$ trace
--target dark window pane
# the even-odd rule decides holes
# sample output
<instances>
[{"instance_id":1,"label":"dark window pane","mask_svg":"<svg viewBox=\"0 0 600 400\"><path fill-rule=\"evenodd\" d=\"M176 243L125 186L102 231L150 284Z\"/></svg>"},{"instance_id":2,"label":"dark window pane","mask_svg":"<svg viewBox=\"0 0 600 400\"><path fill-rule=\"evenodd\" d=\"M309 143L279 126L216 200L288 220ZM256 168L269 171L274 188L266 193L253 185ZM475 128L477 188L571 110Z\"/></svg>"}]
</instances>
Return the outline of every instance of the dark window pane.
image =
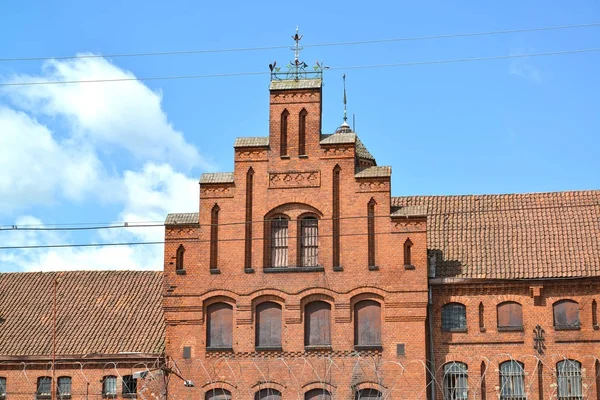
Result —
<instances>
[{"instance_id":1,"label":"dark window pane","mask_svg":"<svg viewBox=\"0 0 600 400\"><path fill-rule=\"evenodd\" d=\"M520 304L515 302L505 302L498 305L497 309L498 327L511 328L520 328L523 326L522 315L522 308Z\"/></svg>"},{"instance_id":2,"label":"dark window pane","mask_svg":"<svg viewBox=\"0 0 600 400\"><path fill-rule=\"evenodd\" d=\"M360 346L381 345L381 308L379 302L369 300L359 302L355 306L355 344Z\"/></svg>"},{"instance_id":3,"label":"dark window pane","mask_svg":"<svg viewBox=\"0 0 600 400\"><path fill-rule=\"evenodd\" d=\"M318 266L318 220L312 217L308 217L300 220L300 250L301 266Z\"/></svg>"},{"instance_id":4,"label":"dark window pane","mask_svg":"<svg viewBox=\"0 0 600 400\"><path fill-rule=\"evenodd\" d=\"M454 362L444 365L444 400L466 400L468 395L468 380L467 365L463 363Z\"/></svg>"},{"instance_id":5,"label":"dark window pane","mask_svg":"<svg viewBox=\"0 0 600 400\"><path fill-rule=\"evenodd\" d=\"M232 348L232 332L233 308L231 305L224 303L211 304L207 309L207 347L213 347Z\"/></svg>"},{"instance_id":6,"label":"dark window pane","mask_svg":"<svg viewBox=\"0 0 600 400\"><path fill-rule=\"evenodd\" d=\"M383 398L382 393L374 389L364 389L366 390L361 390L356 393L355 399L358 400L370 400L381 399Z\"/></svg>"},{"instance_id":7,"label":"dark window pane","mask_svg":"<svg viewBox=\"0 0 600 400\"><path fill-rule=\"evenodd\" d=\"M525 390L524 373L523 365L516 361L507 361L500 364L500 400L526 400Z\"/></svg>"},{"instance_id":8,"label":"dark window pane","mask_svg":"<svg viewBox=\"0 0 600 400\"><path fill-rule=\"evenodd\" d=\"M263 389L261 390L255 394L255 400L281 400L281 393L278 391L274 389Z\"/></svg>"},{"instance_id":9,"label":"dark window pane","mask_svg":"<svg viewBox=\"0 0 600 400\"><path fill-rule=\"evenodd\" d=\"M442 309L442 329L446 331L461 330L466 330L467 326L466 321L466 308L464 305L457 303L451 303L443 306Z\"/></svg>"},{"instance_id":10,"label":"dark window pane","mask_svg":"<svg viewBox=\"0 0 600 400\"><path fill-rule=\"evenodd\" d=\"M271 262L271 267L284 267L288 266L288 220L284 218L278 218L271 221L271 253L272 257Z\"/></svg>"},{"instance_id":11,"label":"dark window pane","mask_svg":"<svg viewBox=\"0 0 600 400\"><path fill-rule=\"evenodd\" d=\"M329 345L331 342L330 324L331 318L331 306L325 302L318 301L307 304L305 311L305 345Z\"/></svg>"},{"instance_id":12,"label":"dark window pane","mask_svg":"<svg viewBox=\"0 0 600 400\"><path fill-rule=\"evenodd\" d=\"M218 389L213 389L206 393L205 398L205 400L231 400L232 398L231 393L228 391L224 389L216 388Z\"/></svg>"},{"instance_id":13,"label":"dark window pane","mask_svg":"<svg viewBox=\"0 0 600 400\"><path fill-rule=\"evenodd\" d=\"M256 347L281 347L282 310L280 305L271 302L260 303L256 308Z\"/></svg>"},{"instance_id":14,"label":"dark window pane","mask_svg":"<svg viewBox=\"0 0 600 400\"><path fill-rule=\"evenodd\" d=\"M40 397L47 396L51 396L51 378L49 377L39 377L37 381L37 396Z\"/></svg>"},{"instance_id":15,"label":"dark window pane","mask_svg":"<svg viewBox=\"0 0 600 400\"><path fill-rule=\"evenodd\" d=\"M327 390L323 389L314 389L305 393L305 397L304 395L305 400L331 400L331 395Z\"/></svg>"},{"instance_id":16,"label":"dark window pane","mask_svg":"<svg viewBox=\"0 0 600 400\"><path fill-rule=\"evenodd\" d=\"M115 376L105 376L103 380L103 395L108 396L116 396L117 392L117 377Z\"/></svg>"},{"instance_id":17,"label":"dark window pane","mask_svg":"<svg viewBox=\"0 0 600 400\"><path fill-rule=\"evenodd\" d=\"M176 270L183 270L184 268L184 257L185 249L183 245L180 245L177 250L176 255Z\"/></svg>"},{"instance_id":18,"label":"dark window pane","mask_svg":"<svg viewBox=\"0 0 600 400\"><path fill-rule=\"evenodd\" d=\"M556 327L575 328L579 328L579 306L577 302L570 300L563 300L558 302L554 306L554 324Z\"/></svg>"},{"instance_id":19,"label":"dark window pane","mask_svg":"<svg viewBox=\"0 0 600 400\"><path fill-rule=\"evenodd\" d=\"M122 381L122 391L123 395L132 395L137 393L137 379L134 379L132 375L124 375Z\"/></svg>"},{"instance_id":20,"label":"dark window pane","mask_svg":"<svg viewBox=\"0 0 600 400\"><path fill-rule=\"evenodd\" d=\"M564 360L558 363L557 362L558 398L560 400L578 400L583 399L581 365L578 361L572 360Z\"/></svg>"}]
</instances>

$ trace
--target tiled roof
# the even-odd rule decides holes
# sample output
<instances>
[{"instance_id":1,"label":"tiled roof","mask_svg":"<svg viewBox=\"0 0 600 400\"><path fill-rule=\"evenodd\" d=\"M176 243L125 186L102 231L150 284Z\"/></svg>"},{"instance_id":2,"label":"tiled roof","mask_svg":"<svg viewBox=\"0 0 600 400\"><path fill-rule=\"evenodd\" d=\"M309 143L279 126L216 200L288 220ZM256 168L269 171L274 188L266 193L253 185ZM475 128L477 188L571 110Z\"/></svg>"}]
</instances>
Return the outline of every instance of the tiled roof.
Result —
<instances>
[{"instance_id":1,"label":"tiled roof","mask_svg":"<svg viewBox=\"0 0 600 400\"><path fill-rule=\"evenodd\" d=\"M374 157L368 150L359 138L357 136L356 143L356 155L360 158L376 161Z\"/></svg>"},{"instance_id":2,"label":"tiled roof","mask_svg":"<svg viewBox=\"0 0 600 400\"><path fill-rule=\"evenodd\" d=\"M374 166L373 167L369 167L355 174L355 178L368 178L387 177L391 177L391 166Z\"/></svg>"},{"instance_id":3,"label":"tiled roof","mask_svg":"<svg viewBox=\"0 0 600 400\"><path fill-rule=\"evenodd\" d=\"M205 173L201 175L200 180L200 184L223 183L234 183L234 174L230 172L222 172L220 173Z\"/></svg>"},{"instance_id":4,"label":"tiled roof","mask_svg":"<svg viewBox=\"0 0 600 400\"><path fill-rule=\"evenodd\" d=\"M391 211L391 217L422 217L427 215L427 207L422 205L410 205L412 206L397 207L393 207Z\"/></svg>"},{"instance_id":5,"label":"tiled roof","mask_svg":"<svg viewBox=\"0 0 600 400\"><path fill-rule=\"evenodd\" d=\"M199 213L172 213L167 215L165 222L165 225L174 225L199 224Z\"/></svg>"},{"instance_id":6,"label":"tiled roof","mask_svg":"<svg viewBox=\"0 0 600 400\"><path fill-rule=\"evenodd\" d=\"M307 89L320 88L322 85L322 79L301 79L297 80L291 79L283 79L281 80L272 80L269 89L272 90L279 90L302 89Z\"/></svg>"},{"instance_id":7,"label":"tiled roof","mask_svg":"<svg viewBox=\"0 0 600 400\"><path fill-rule=\"evenodd\" d=\"M163 350L165 329L161 304L162 272L150 271L72 271L44 273L0 273L0 333L0 355L16 356L51 355L52 349L53 307L53 280L58 275L57 294L56 352L60 355L115 354L120 352L159 353Z\"/></svg>"},{"instance_id":8,"label":"tiled roof","mask_svg":"<svg viewBox=\"0 0 600 400\"><path fill-rule=\"evenodd\" d=\"M427 227L428 249L431 256L435 256L436 277L449 278L526 279L600 276L600 190L526 194L392 197L392 211L396 213L397 207L412 206L426 206L428 216Z\"/></svg>"},{"instance_id":9,"label":"tiled roof","mask_svg":"<svg viewBox=\"0 0 600 400\"><path fill-rule=\"evenodd\" d=\"M234 148L247 147L262 147L269 146L269 137L239 137L235 139Z\"/></svg>"},{"instance_id":10,"label":"tiled roof","mask_svg":"<svg viewBox=\"0 0 600 400\"><path fill-rule=\"evenodd\" d=\"M357 138L356 133L334 133L336 134L322 135L320 142L321 145L342 144L346 144L355 143Z\"/></svg>"}]
</instances>

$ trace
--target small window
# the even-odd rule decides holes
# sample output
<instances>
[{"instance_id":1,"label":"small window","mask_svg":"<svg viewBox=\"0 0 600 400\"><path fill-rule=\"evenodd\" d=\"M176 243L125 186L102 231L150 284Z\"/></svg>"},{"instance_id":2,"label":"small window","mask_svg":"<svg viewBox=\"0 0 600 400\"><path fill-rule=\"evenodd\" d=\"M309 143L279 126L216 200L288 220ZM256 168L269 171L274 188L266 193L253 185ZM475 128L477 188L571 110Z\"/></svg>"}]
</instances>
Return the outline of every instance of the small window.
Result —
<instances>
[{"instance_id":1,"label":"small window","mask_svg":"<svg viewBox=\"0 0 600 400\"><path fill-rule=\"evenodd\" d=\"M57 383L57 395L58 399L70 399L71 397L71 384L72 382L71 377L62 376L64 377L59 377Z\"/></svg>"},{"instance_id":2,"label":"small window","mask_svg":"<svg viewBox=\"0 0 600 400\"><path fill-rule=\"evenodd\" d=\"M304 399L307 400L330 400L332 399L331 395L327 390L323 389L314 389L305 393Z\"/></svg>"},{"instance_id":3,"label":"small window","mask_svg":"<svg viewBox=\"0 0 600 400\"><path fill-rule=\"evenodd\" d=\"M216 203L211 210L210 246L210 270L213 271L218 270L218 266L219 234L219 217L220 207Z\"/></svg>"},{"instance_id":4,"label":"small window","mask_svg":"<svg viewBox=\"0 0 600 400\"><path fill-rule=\"evenodd\" d=\"M124 397L134 397L137 393L137 379L133 378L133 376L131 375L125 375L122 379L122 393Z\"/></svg>"},{"instance_id":5,"label":"small window","mask_svg":"<svg viewBox=\"0 0 600 400\"><path fill-rule=\"evenodd\" d=\"M368 204L367 211L367 229L368 235L367 239L368 249L368 267L372 268L376 267L376 254L375 221L375 208L376 202L372 197Z\"/></svg>"},{"instance_id":6,"label":"small window","mask_svg":"<svg viewBox=\"0 0 600 400\"><path fill-rule=\"evenodd\" d=\"M281 400L281 393L278 391L274 389L267 388L259 391L255 394L255 400Z\"/></svg>"},{"instance_id":7,"label":"small window","mask_svg":"<svg viewBox=\"0 0 600 400\"><path fill-rule=\"evenodd\" d=\"M357 400L379 400L383 398L383 397L382 393L377 390L373 389L363 389L365 390L361 390L357 391L355 398Z\"/></svg>"},{"instance_id":8,"label":"small window","mask_svg":"<svg viewBox=\"0 0 600 400\"><path fill-rule=\"evenodd\" d=\"M231 305L224 303L216 303L207 307L207 347L216 349L220 348L228 349L232 348L233 307Z\"/></svg>"},{"instance_id":9,"label":"small window","mask_svg":"<svg viewBox=\"0 0 600 400\"><path fill-rule=\"evenodd\" d=\"M553 308L554 318L554 327L560 329L577 329L580 327L579 316L579 307L578 303L572 300L562 300L554 304Z\"/></svg>"},{"instance_id":10,"label":"small window","mask_svg":"<svg viewBox=\"0 0 600 400\"><path fill-rule=\"evenodd\" d=\"M381 346L381 306L377 301L370 300L359 301L355 306L354 313L355 346L359 347L364 346Z\"/></svg>"},{"instance_id":11,"label":"small window","mask_svg":"<svg viewBox=\"0 0 600 400\"><path fill-rule=\"evenodd\" d=\"M594 329L598 329L598 322L597 307L597 303L595 299L592 302L592 324Z\"/></svg>"},{"instance_id":12,"label":"small window","mask_svg":"<svg viewBox=\"0 0 600 400\"><path fill-rule=\"evenodd\" d=\"M4 377L0 377L0 399L4 399L6 396L6 378Z\"/></svg>"},{"instance_id":13,"label":"small window","mask_svg":"<svg viewBox=\"0 0 600 400\"><path fill-rule=\"evenodd\" d=\"M404 265L407 266L411 266L412 264L411 253L411 249L413 245L412 241L409 238L405 241L404 246Z\"/></svg>"},{"instance_id":14,"label":"small window","mask_svg":"<svg viewBox=\"0 0 600 400\"><path fill-rule=\"evenodd\" d=\"M479 307L479 324L480 332L485 332L485 311L484 306L482 302L480 302Z\"/></svg>"},{"instance_id":15,"label":"small window","mask_svg":"<svg viewBox=\"0 0 600 400\"><path fill-rule=\"evenodd\" d=\"M281 349L282 309L279 304L271 302L267 302L256 305L256 348L275 349Z\"/></svg>"},{"instance_id":16,"label":"small window","mask_svg":"<svg viewBox=\"0 0 600 400\"><path fill-rule=\"evenodd\" d=\"M298 140L299 138L298 147L298 155L306 155L306 123L307 113L306 109L302 109L299 115L299 133Z\"/></svg>"},{"instance_id":17,"label":"small window","mask_svg":"<svg viewBox=\"0 0 600 400\"><path fill-rule=\"evenodd\" d=\"M110 375L108 376L104 376L103 378L102 389L102 393L103 397L111 398L115 398L117 395L117 377L115 376Z\"/></svg>"},{"instance_id":18,"label":"small window","mask_svg":"<svg viewBox=\"0 0 600 400\"><path fill-rule=\"evenodd\" d=\"M564 360L557 363L558 397L559 400L582 400L583 398L582 384L581 363L574 360Z\"/></svg>"},{"instance_id":19,"label":"small window","mask_svg":"<svg viewBox=\"0 0 600 400\"><path fill-rule=\"evenodd\" d=\"M288 267L288 221L285 217L281 216L271 220L271 267Z\"/></svg>"},{"instance_id":20,"label":"small window","mask_svg":"<svg viewBox=\"0 0 600 400\"><path fill-rule=\"evenodd\" d=\"M37 388L36 395L38 399L43 399L51 397L51 391L52 381L50 377L39 377L37 380Z\"/></svg>"},{"instance_id":21,"label":"small window","mask_svg":"<svg viewBox=\"0 0 600 400\"><path fill-rule=\"evenodd\" d=\"M467 365L459 362L455 362L444 365L444 377L443 381L444 391L444 400L467 400L468 392L468 380Z\"/></svg>"},{"instance_id":22,"label":"small window","mask_svg":"<svg viewBox=\"0 0 600 400\"><path fill-rule=\"evenodd\" d=\"M463 304L457 303L450 303L442 306L442 331L467 331L466 308Z\"/></svg>"},{"instance_id":23,"label":"small window","mask_svg":"<svg viewBox=\"0 0 600 400\"><path fill-rule=\"evenodd\" d=\"M287 156L287 152L288 130L288 120L289 112L286 110L284 110L281 115L280 128L280 156Z\"/></svg>"},{"instance_id":24,"label":"small window","mask_svg":"<svg viewBox=\"0 0 600 400\"><path fill-rule=\"evenodd\" d=\"M327 346L331 344L331 304L321 301L315 301L306 305L305 312L305 346Z\"/></svg>"},{"instance_id":25,"label":"small window","mask_svg":"<svg viewBox=\"0 0 600 400\"><path fill-rule=\"evenodd\" d=\"M300 265L304 267L314 266L318 266L318 220L314 217L305 217L299 221L300 223L300 235L299 239L300 245L299 247L300 251L300 258L301 262Z\"/></svg>"},{"instance_id":26,"label":"small window","mask_svg":"<svg viewBox=\"0 0 600 400\"><path fill-rule=\"evenodd\" d=\"M228 391L224 389L218 388L206 392L205 396L205 400L231 400L232 398L231 393Z\"/></svg>"},{"instance_id":27,"label":"small window","mask_svg":"<svg viewBox=\"0 0 600 400\"><path fill-rule=\"evenodd\" d=\"M507 361L500 364L500 400L526 400L524 376L524 369L522 364L516 361L513 360Z\"/></svg>"},{"instance_id":28,"label":"small window","mask_svg":"<svg viewBox=\"0 0 600 400\"><path fill-rule=\"evenodd\" d=\"M183 245L180 245L177 250L176 255L176 270L179 271L183 271L184 269L184 257L185 249Z\"/></svg>"},{"instance_id":29,"label":"small window","mask_svg":"<svg viewBox=\"0 0 600 400\"><path fill-rule=\"evenodd\" d=\"M522 308L521 304L514 302L503 302L497 306L497 325L500 330L523 330L523 323Z\"/></svg>"}]
</instances>

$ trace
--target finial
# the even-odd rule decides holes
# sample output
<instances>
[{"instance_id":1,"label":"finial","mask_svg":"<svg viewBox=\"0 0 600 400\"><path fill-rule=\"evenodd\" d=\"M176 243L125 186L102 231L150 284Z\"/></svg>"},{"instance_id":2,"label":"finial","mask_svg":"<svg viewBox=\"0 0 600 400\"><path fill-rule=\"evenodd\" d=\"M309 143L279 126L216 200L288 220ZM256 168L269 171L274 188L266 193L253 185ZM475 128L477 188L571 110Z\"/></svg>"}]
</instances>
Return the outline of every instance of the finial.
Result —
<instances>
[{"instance_id":1,"label":"finial","mask_svg":"<svg viewBox=\"0 0 600 400\"><path fill-rule=\"evenodd\" d=\"M297 25L295 36L294 34L292 37L295 42L295 46L291 48L294 52L295 57L293 64L295 79L299 79L299 74L300 70L306 68L307 64L299 60L300 51L304 49L299 43L303 36L299 34L299 30Z\"/></svg>"},{"instance_id":2,"label":"finial","mask_svg":"<svg viewBox=\"0 0 600 400\"><path fill-rule=\"evenodd\" d=\"M346 88L346 76L347 75L343 74L343 82L344 92L343 97L344 111L344 115L343 117L344 123L347 123L347 107Z\"/></svg>"}]
</instances>

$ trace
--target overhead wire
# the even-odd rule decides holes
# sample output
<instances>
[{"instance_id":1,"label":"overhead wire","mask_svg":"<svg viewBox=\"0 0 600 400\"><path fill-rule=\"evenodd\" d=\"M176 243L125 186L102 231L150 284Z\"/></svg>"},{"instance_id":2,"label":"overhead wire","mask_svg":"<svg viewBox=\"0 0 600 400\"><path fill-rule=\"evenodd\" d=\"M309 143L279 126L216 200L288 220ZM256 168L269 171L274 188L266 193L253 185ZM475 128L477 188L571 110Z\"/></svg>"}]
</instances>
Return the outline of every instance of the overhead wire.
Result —
<instances>
[{"instance_id":1,"label":"overhead wire","mask_svg":"<svg viewBox=\"0 0 600 400\"><path fill-rule=\"evenodd\" d=\"M485 36L520 33L560 30L592 27L596 27L600 26L600 22L566 25L543 27L526 28L490 31L420 36L365 40L305 44L301 47L329 47L372 44L411 41L431 40L464 37ZM57 56L53 57L47 56L0 58L0 62L32 61L61 60L98 58L148 57L151 56L162 56L185 55L215 53L222 53L241 52L286 49L290 47L289 45L275 45L271 46L241 47L216 49L201 49L174 51L144 52L130 53L86 54L71 56Z\"/></svg>"}]
</instances>

